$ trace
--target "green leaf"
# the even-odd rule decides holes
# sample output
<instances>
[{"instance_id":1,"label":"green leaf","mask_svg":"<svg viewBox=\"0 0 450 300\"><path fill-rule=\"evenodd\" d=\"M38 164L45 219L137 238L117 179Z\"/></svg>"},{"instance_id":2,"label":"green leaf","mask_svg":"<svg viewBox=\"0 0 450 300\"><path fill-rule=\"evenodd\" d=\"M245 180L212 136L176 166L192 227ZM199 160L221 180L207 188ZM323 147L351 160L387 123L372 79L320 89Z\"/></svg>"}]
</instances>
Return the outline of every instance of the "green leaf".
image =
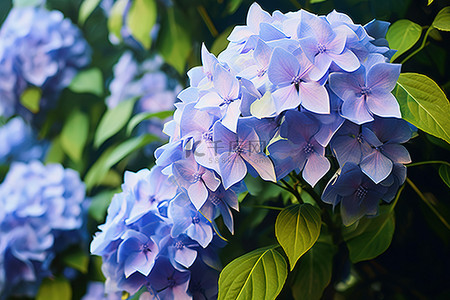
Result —
<instances>
[{"instance_id":1,"label":"green leaf","mask_svg":"<svg viewBox=\"0 0 450 300\"><path fill-rule=\"evenodd\" d=\"M63 257L63 261L66 265L75 269L79 271L84 274L88 273L89 259L89 255L80 249L76 249L78 250L72 251Z\"/></svg>"},{"instance_id":2,"label":"green leaf","mask_svg":"<svg viewBox=\"0 0 450 300\"><path fill-rule=\"evenodd\" d=\"M52 279L48 278L44 279L40 287L37 295L35 300L71 300L72 296L72 290L70 284L67 279L61 277L57 277Z\"/></svg>"},{"instance_id":3,"label":"green leaf","mask_svg":"<svg viewBox=\"0 0 450 300\"><path fill-rule=\"evenodd\" d=\"M402 114L402 118L411 123L420 129L430 134L445 140L450 144L450 104L444 93L434 81L425 75L413 73L401 73L396 86L393 91L393 93L400 105L400 109Z\"/></svg>"},{"instance_id":4,"label":"green leaf","mask_svg":"<svg viewBox=\"0 0 450 300\"><path fill-rule=\"evenodd\" d=\"M225 267L220 274L219 281L219 292L218 299L221 300L227 299L234 300L259 299L264 299L268 300L275 299L282 289L287 277L287 265L285 260L281 254L275 250L275 247L269 247L267 248L257 249L234 260Z\"/></svg>"},{"instance_id":5,"label":"green leaf","mask_svg":"<svg viewBox=\"0 0 450 300\"><path fill-rule=\"evenodd\" d=\"M319 240L311 249L302 256L293 272L293 277L294 279L291 285L291 288L294 299L299 300L307 299L310 300L320 300L324 290L327 287L331 280L332 272L332 262L335 251L335 247L330 243Z\"/></svg>"},{"instance_id":6,"label":"green leaf","mask_svg":"<svg viewBox=\"0 0 450 300\"><path fill-rule=\"evenodd\" d=\"M101 192L93 197L88 211L90 216L96 221L99 223L103 221L105 217L107 209L111 201L114 194L118 192L117 190L109 190Z\"/></svg>"},{"instance_id":7,"label":"green leaf","mask_svg":"<svg viewBox=\"0 0 450 300\"><path fill-rule=\"evenodd\" d=\"M143 135L128 140L117 146L113 146L107 149L94 164L90 169L86 175L85 180L86 185L88 189L92 188L100 182L101 182L105 175L106 175L110 168L130 154L135 151L139 149L153 141L158 140L158 137L151 135Z\"/></svg>"},{"instance_id":8,"label":"green leaf","mask_svg":"<svg viewBox=\"0 0 450 300\"><path fill-rule=\"evenodd\" d=\"M441 178L444 182L450 189L450 167L446 165L441 165L439 169L439 174Z\"/></svg>"},{"instance_id":9,"label":"green leaf","mask_svg":"<svg viewBox=\"0 0 450 300\"><path fill-rule=\"evenodd\" d=\"M397 51L390 60L393 61L402 54L411 48L419 39L421 35L422 30L421 26L409 20L403 19L397 21L389 27L386 37L389 43L390 48L397 50Z\"/></svg>"},{"instance_id":10,"label":"green leaf","mask_svg":"<svg viewBox=\"0 0 450 300\"><path fill-rule=\"evenodd\" d=\"M74 110L69 116L63 127L60 138L60 141L62 148L65 152L73 161L77 162L81 160L83 151L88 137L89 131L89 117L84 113L78 110Z\"/></svg>"},{"instance_id":11,"label":"green leaf","mask_svg":"<svg viewBox=\"0 0 450 300\"><path fill-rule=\"evenodd\" d=\"M363 218L359 222L351 226L344 228L343 233L344 239L346 242L349 250L350 260L354 263L375 258L387 250L392 240L395 228L395 217L389 206L385 206L380 209L380 214L376 217L371 218L367 217Z\"/></svg>"},{"instance_id":12,"label":"green leaf","mask_svg":"<svg viewBox=\"0 0 450 300\"><path fill-rule=\"evenodd\" d=\"M437 15L435 19L432 24L432 26L440 30L445 31L450 31L450 6L446 6L448 7L444 7Z\"/></svg>"},{"instance_id":13,"label":"green leaf","mask_svg":"<svg viewBox=\"0 0 450 300\"><path fill-rule=\"evenodd\" d=\"M46 156L45 161L46 164L51 163L62 163L62 162L64 158L64 151L62 147L61 142L59 137L58 137L54 139L53 140L49 149Z\"/></svg>"},{"instance_id":14,"label":"green leaf","mask_svg":"<svg viewBox=\"0 0 450 300\"><path fill-rule=\"evenodd\" d=\"M38 113L40 109L40 102L42 94L42 91L37 87L30 87L25 90L22 94L20 98L20 101L23 106L33 113Z\"/></svg>"},{"instance_id":15,"label":"green leaf","mask_svg":"<svg viewBox=\"0 0 450 300\"><path fill-rule=\"evenodd\" d=\"M324 2L327 0L311 0L310 3L313 4Z\"/></svg>"},{"instance_id":16,"label":"green leaf","mask_svg":"<svg viewBox=\"0 0 450 300\"><path fill-rule=\"evenodd\" d=\"M180 74L184 73L187 58L191 51L191 39L186 24L189 22L183 23L180 13L177 13L172 7L167 9L167 17L163 19L165 20L161 27L161 32L159 36L158 49L165 61L175 68Z\"/></svg>"},{"instance_id":17,"label":"green leaf","mask_svg":"<svg viewBox=\"0 0 450 300\"><path fill-rule=\"evenodd\" d=\"M242 4L243 0L230 0L228 3L227 8L227 12L228 14L232 14L236 12L236 11L240 6Z\"/></svg>"},{"instance_id":18,"label":"green leaf","mask_svg":"<svg viewBox=\"0 0 450 300\"><path fill-rule=\"evenodd\" d=\"M107 24L109 32L116 36L120 41L122 39L121 35L121 31L123 24L123 15L126 7L128 3L128 0L117 0L111 9Z\"/></svg>"},{"instance_id":19,"label":"green leaf","mask_svg":"<svg viewBox=\"0 0 450 300\"><path fill-rule=\"evenodd\" d=\"M140 113L132 117L127 126L127 135L130 135L135 127L143 121L152 118L158 118L162 120L163 120L173 115L174 112L172 110L168 111L163 111L155 113L148 113L146 112Z\"/></svg>"},{"instance_id":20,"label":"green leaf","mask_svg":"<svg viewBox=\"0 0 450 300\"><path fill-rule=\"evenodd\" d=\"M292 271L298 259L312 247L319 237L321 225L321 217L319 209L309 204L300 204L288 207L279 213L275 225L275 233L278 241L284 250L290 262L290 268Z\"/></svg>"},{"instance_id":21,"label":"green leaf","mask_svg":"<svg viewBox=\"0 0 450 300\"><path fill-rule=\"evenodd\" d=\"M428 2L427 6L428 6L433 3L434 0L428 0Z\"/></svg>"},{"instance_id":22,"label":"green leaf","mask_svg":"<svg viewBox=\"0 0 450 300\"><path fill-rule=\"evenodd\" d=\"M219 53L223 51L227 47L229 43L228 39L227 39L231 32L232 32L233 28L234 27L230 26L221 33L215 40L211 47L211 53L212 53L217 56Z\"/></svg>"},{"instance_id":23,"label":"green leaf","mask_svg":"<svg viewBox=\"0 0 450 300\"><path fill-rule=\"evenodd\" d=\"M102 1L100 0L84 0L81 4L79 12L78 21L80 25L84 24L87 19L92 13L99 4Z\"/></svg>"},{"instance_id":24,"label":"green leaf","mask_svg":"<svg viewBox=\"0 0 450 300\"><path fill-rule=\"evenodd\" d=\"M134 98L120 102L117 106L112 109L108 109L101 119L95 134L94 141L94 146L97 147L101 146L106 140L114 135L124 127L132 114L135 103L138 98Z\"/></svg>"},{"instance_id":25,"label":"green leaf","mask_svg":"<svg viewBox=\"0 0 450 300\"><path fill-rule=\"evenodd\" d=\"M103 77L101 71L97 68L92 68L80 72L76 75L70 84L69 87L70 90L76 93L90 93L96 95L100 97L103 95Z\"/></svg>"},{"instance_id":26,"label":"green leaf","mask_svg":"<svg viewBox=\"0 0 450 300\"><path fill-rule=\"evenodd\" d=\"M134 0L127 16L127 24L132 36L144 46L144 48L149 49L151 45L151 31L156 22L157 16L157 8L155 0Z\"/></svg>"}]
</instances>

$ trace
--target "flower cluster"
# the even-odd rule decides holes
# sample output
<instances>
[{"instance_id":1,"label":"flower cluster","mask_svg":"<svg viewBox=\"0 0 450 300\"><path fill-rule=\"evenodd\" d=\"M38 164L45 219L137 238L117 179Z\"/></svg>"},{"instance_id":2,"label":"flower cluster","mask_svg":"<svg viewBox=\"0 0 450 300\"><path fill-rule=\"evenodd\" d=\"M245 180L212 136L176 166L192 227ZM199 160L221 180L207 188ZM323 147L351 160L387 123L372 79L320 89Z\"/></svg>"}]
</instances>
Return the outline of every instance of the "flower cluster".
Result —
<instances>
[{"instance_id":1,"label":"flower cluster","mask_svg":"<svg viewBox=\"0 0 450 300\"><path fill-rule=\"evenodd\" d=\"M389 23L374 21L364 26L354 24L348 16L334 11L326 16L317 16L303 10L283 14L276 10L271 16L255 3L250 8L247 18L247 25L235 27L228 38L230 44L217 58L202 47L202 66L188 71L191 85L180 93L174 120L166 125L165 132L171 136L170 143L155 151L156 162L184 188L195 207L199 209L206 203L207 195L216 192L219 185L210 180L202 178L203 188L184 183L197 174L210 174L219 180L225 190L242 181L248 171L266 180L277 181L294 171L300 174L313 187L330 169L329 157L324 156L329 143L341 167L351 162L381 191L385 187L391 192L404 182L404 176L395 176L397 169L404 173L404 163L410 162L409 154L401 144L411 137L409 126L402 119L398 103L391 93L400 74L400 65L388 63L388 58L393 54L384 39ZM329 183L324 200L336 206L340 202L344 223L348 225L363 216L377 214L378 199L392 200L392 192L371 201L368 193L360 193L346 186L344 192L335 188L335 184L345 186L349 179L344 177ZM359 201L340 201L351 194ZM186 169L178 172L179 166L190 165L189 173ZM193 159L187 158L191 152Z\"/></svg>"},{"instance_id":2,"label":"flower cluster","mask_svg":"<svg viewBox=\"0 0 450 300\"><path fill-rule=\"evenodd\" d=\"M138 97L139 99L136 105L136 113L146 112L151 113L155 113L172 110L176 100L176 96L181 88L175 81L167 76L161 69L163 62L161 56L156 56L152 59L148 59L140 64L137 63L131 52L125 52L114 67L114 77L109 86L111 94L106 100L108 107L113 108L123 101ZM157 135L162 139L167 138L162 132L164 122L169 121L154 117L141 123L138 130L142 133L149 133Z\"/></svg>"},{"instance_id":3,"label":"flower cluster","mask_svg":"<svg viewBox=\"0 0 450 300\"><path fill-rule=\"evenodd\" d=\"M34 296L41 281L44 277L52 275L50 267L55 256L69 246L77 244L86 239L86 234L83 229L84 224L85 198L85 188L79 177L78 173L70 169L64 169L60 164L52 164L45 166L37 161L33 161L28 164L22 163L14 163L0 187L0 295L24 295L29 297Z\"/></svg>"},{"instance_id":4,"label":"flower cluster","mask_svg":"<svg viewBox=\"0 0 450 300\"><path fill-rule=\"evenodd\" d=\"M9 162L15 161L28 162L32 160L42 160L46 153L48 147L48 143L44 141L38 141L37 135L30 126L25 123L22 118L16 117L8 121L4 126L0 127L0 164L11 163Z\"/></svg>"},{"instance_id":5,"label":"flower cluster","mask_svg":"<svg viewBox=\"0 0 450 300\"><path fill-rule=\"evenodd\" d=\"M178 187L161 172L162 167L155 167L150 170L144 169L136 173L126 172L122 192L114 196L109 207L105 224L99 226L100 231L96 234L91 245L91 252L104 258L102 269L107 279L105 289L108 294L124 290L132 294L145 286L146 292L160 299L190 299L202 294L207 300L217 295L218 261L215 250L220 244L220 240L215 233L211 220L206 219L208 212L202 214L191 204L186 194L181 192ZM234 198L227 200L237 206L237 197L234 193Z\"/></svg>"},{"instance_id":6,"label":"flower cluster","mask_svg":"<svg viewBox=\"0 0 450 300\"><path fill-rule=\"evenodd\" d=\"M190 86L179 93L173 120L165 124L164 132L170 136L170 142L155 151L156 165L150 173L140 173L125 179L124 192L113 199L106 222L92 244L94 253L104 256L104 271L111 285L133 292L146 283L150 292L167 291L169 287L178 286L184 293L190 276L201 276L196 272L187 273L182 267L193 267L212 238L211 226L219 215L233 234L233 217L231 209L238 210L237 193L245 186L243 180L247 173L269 181L278 181L294 171L313 187L326 175L331 165L326 153L328 145L341 167L325 189L322 197L325 202L341 206L343 223L348 226L365 215L376 215L380 200L391 201L406 175L404 164L411 160L402 144L412 136L409 127L401 118L399 106L391 93L400 74L400 65L388 63L388 58L393 54L384 38L389 23L374 21L364 26L354 24L348 16L334 11L326 16L317 16L303 10L284 14L278 11L270 15L255 3L250 7L246 26L236 26L228 38L229 46L217 58L202 45L202 66L189 70ZM144 181L135 179L153 175L158 178ZM164 283L155 284L156 277L156 273ZM174 249L191 249L180 253ZM161 183L169 185L162 189ZM171 284L164 278L171 278Z\"/></svg>"},{"instance_id":7,"label":"flower cluster","mask_svg":"<svg viewBox=\"0 0 450 300\"><path fill-rule=\"evenodd\" d=\"M29 87L37 87L41 89L42 95L39 104L39 109L33 107L34 112L45 110L53 106L61 90L68 86L78 70L86 66L90 61L90 48L78 29L58 11L48 11L42 8L34 7L25 7L21 8L12 8L0 31L0 90L0 115L7 117L18 113L29 120L33 115L28 109L23 106L20 100L22 93Z\"/></svg>"}]
</instances>

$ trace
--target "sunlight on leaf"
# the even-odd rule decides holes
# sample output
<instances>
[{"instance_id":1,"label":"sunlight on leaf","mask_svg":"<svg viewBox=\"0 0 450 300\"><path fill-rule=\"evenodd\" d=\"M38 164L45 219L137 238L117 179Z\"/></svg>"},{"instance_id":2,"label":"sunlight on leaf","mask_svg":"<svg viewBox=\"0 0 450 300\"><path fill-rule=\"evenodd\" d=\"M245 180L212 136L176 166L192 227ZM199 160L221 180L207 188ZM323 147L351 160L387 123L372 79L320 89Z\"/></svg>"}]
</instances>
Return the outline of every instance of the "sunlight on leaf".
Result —
<instances>
[{"instance_id":1,"label":"sunlight on leaf","mask_svg":"<svg viewBox=\"0 0 450 300\"><path fill-rule=\"evenodd\" d=\"M132 114L135 102L136 102L137 98L133 98L125 101L120 102L117 106L111 109L108 109L101 119L96 131L94 141L94 146L97 147L101 146L106 140L114 135L124 127L130 118Z\"/></svg>"},{"instance_id":2,"label":"sunlight on leaf","mask_svg":"<svg viewBox=\"0 0 450 300\"><path fill-rule=\"evenodd\" d=\"M432 26L440 30L445 31L450 31L450 6L446 6L448 7L443 8L437 15L435 19L432 24Z\"/></svg>"},{"instance_id":3,"label":"sunlight on leaf","mask_svg":"<svg viewBox=\"0 0 450 300\"><path fill-rule=\"evenodd\" d=\"M293 269L298 259L312 247L319 237L321 226L321 218L319 209L309 204L300 204L298 205L293 205L280 212L276 220L275 227L275 233L278 241L288 256L291 270Z\"/></svg>"},{"instance_id":4,"label":"sunlight on leaf","mask_svg":"<svg viewBox=\"0 0 450 300\"><path fill-rule=\"evenodd\" d=\"M155 0L134 0L127 17L127 24L133 37L141 43L145 47L143 48L149 49L151 45L151 31L156 22L157 16L157 8Z\"/></svg>"},{"instance_id":5,"label":"sunlight on leaf","mask_svg":"<svg viewBox=\"0 0 450 300\"><path fill-rule=\"evenodd\" d=\"M225 267L220 274L219 281L219 292L218 299L222 300L226 299L235 300L258 299L265 299L270 300L275 299L282 289L287 277L287 265L285 260L281 254L275 250L275 247L269 247L267 248L257 249L234 260Z\"/></svg>"},{"instance_id":6,"label":"sunlight on leaf","mask_svg":"<svg viewBox=\"0 0 450 300\"><path fill-rule=\"evenodd\" d=\"M78 20L80 25L84 24L87 19L92 13L99 4L102 1L100 0L84 0L81 5L80 7Z\"/></svg>"},{"instance_id":7,"label":"sunlight on leaf","mask_svg":"<svg viewBox=\"0 0 450 300\"><path fill-rule=\"evenodd\" d=\"M33 113L38 113L40 109L40 103L42 96L42 91L37 87L30 87L25 90L22 94L20 98L20 103L26 108Z\"/></svg>"},{"instance_id":8,"label":"sunlight on leaf","mask_svg":"<svg viewBox=\"0 0 450 300\"><path fill-rule=\"evenodd\" d=\"M397 50L397 51L390 60L393 61L402 54L414 46L419 39L421 35L422 30L421 26L409 20L403 19L397 21L389 27L389 29L386 35L386 39L388 40L390 48Z\"/></svg>"},{"instance_id":9,"label":"sunlight on leaf","mask_svg":"<svg viewBox=\"0 0 450 300\"><path fill-rule=\"evenodd\" d=\"M40 287L37 295L35 300L70 300L72 297L72 291L71 286L68 280L64 278L60 277L49 279L51 278L45 278L42 283Z\"/></svg>"},{"instance_id":10,"label":"sunlight on leaf","mask_svg":"<svg viewBox=\"0 0 450 300\"><path fill-rule=\"evenodd\" d=\"M430 134L445 140L450 144L450 104L445 94L433 80L424 75L413 73L401 73L397 85L392 92L399 102L403 120L404 119L420 129Z\"/></svg>"}]
</instances>

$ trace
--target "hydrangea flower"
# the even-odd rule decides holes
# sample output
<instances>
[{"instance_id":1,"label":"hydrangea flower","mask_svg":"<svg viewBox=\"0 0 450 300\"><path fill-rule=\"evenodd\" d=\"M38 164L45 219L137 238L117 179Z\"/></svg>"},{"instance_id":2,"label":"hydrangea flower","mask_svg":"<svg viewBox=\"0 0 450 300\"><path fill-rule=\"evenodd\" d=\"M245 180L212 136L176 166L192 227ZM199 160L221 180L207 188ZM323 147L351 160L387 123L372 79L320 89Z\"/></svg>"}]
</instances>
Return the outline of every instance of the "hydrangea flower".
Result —
<instances>
[{"instance_id":1,"label":"hydrangea flower","mask_svg":"<svg viewBox=\"0 0 450 300\"><path fill-rule=\"evenodd\" d=\"M350 225L364 216L377 214L380 200L390 202L406 177L405 164L411 160L402 144L410 138L410 130L401 116L391 91L399 75L400 66L386 61L391 54L384 40L385 24L372 22L365 27L354 23L348 16L334 11L326 16L317 16L302 10L284 14L278 11L270 15L255 3L250 6L246 25L235 27L228 38L229 46L216 58L203 44L201 51L202 66L195 67L188 72L190 86L180 92L173 119L163 126L170 142L155 150L156 165L149 173L157 172L159 180L137 185L140 180L148 181L144 175L126 175L122 193L115 196L109 208L106 223L98 227L103 231L95 236L91 249L94 254L103 256L107 288L111 291L126 290L132 293L145 286L144 298L182 299L192 297L215 298L217 289L208 276L215 278L216 270L210 266L211 258L204 259L216 250L217 233L214 221L220 214L227 228L233 233L233 210L238 211L237 193L241 192L247 174L269 181L279 180L291 172L302 172L303 179L312 186L316 185L330 169L329 152L336 157L341 168L327 186L322 196L324 202L340 206L344 225ZM133 233L133 245L119 257L118 250L127 240L130 229L141 234ZM175 194L156 190L164 180L176 188ZM157 202L151 197L146 196L160 194ZM148 247L153 255L142 254ZM140 256L139 264L133 260ZM329 143L332 151L326 152ZM139 214L130 213L139 210Z\"/></svg>"},{"instance_id":2,"label":"hydrangea flower","mask_svg":"<svg viewBox=\"0 0 450 300\"><path fill-rule=\"evenodd\" d=\"M23 106L20 101L21 94L29 87L38 87L43 92L39 104L39 111L45 111L54 106L61 91L68 86L78 71L90 63L91 50L78 28L73 25L69 19L65 19L62 13L58 11L50 11L37 7L20 7L11 10L0 31L0 63L2 67L0 71L0 115L9 117L15 114L20 114L29 120L33 117L33 113Z\"/></svg>"},{"instance_id":3,"label":"hydrangea flower","mask_svg":"<svg viewBox=\"0 0 450 300\"><path fill-rule=\"evenodd\" d=\"M92 254L103 256L103 265L102 269L106 278L105 289L107 293L114 293L124 290L132 294L136 293L140 288L146 288L147 294L166 299L192 299L193 292L189 289L190 267L217 260L214 253L216 248L215 235L212 223L215 219L208 220L191 204L186 191L181 190L168 176L163 174L161 167L156 166L150 170L144 169L136 173L126 171L122 192L114 196L108 209L108 213L105 224L99 226L100 231L95 236L91 246ZM213 294L217 295L217 285L208 287L216 290Z\"/></svg>"},{"instance_id":4,"label":"hydrangea flower","mask_svg":"<svg viewBox=\"0 0 450 300\"><path fill-rule=\"evenodd\" d=\"M30 126L25 123L23 119L19 117L15 117L7 122L7 123L0 128L0 165L14 161L28 162L34 160L42 160L44 157L48 148L48 143L44 141L40 141L37 139L37 135Z\"/></svg>"},{"instance_id":5,"label":"hydrangea flower","mask_svg":"<svg viewBox=\"0 0 450 300\"><path fill-rule=\"evenodd\" d=\"M84 226L85 209L86 205L84 184L80 180L78 173L70 169L64 169L60 164L52 164L45 166L37 161L33 161L28 164L22 163L13 163L4 181L0 186L0 205L2 213L0 213L0 267L4 277L0 276L0 295L25 295L30 297L34 296L41 281L44 277L52 275L51 263L55 257L69 246L83 243L87 238Z\"/></svg>"},{"instance_id":6,"label":"hydrangea flower","mask_svg":"<svg viewBox=\"0 0 450 300\"><path fill-rule=\"evenodd\" d=\"M126 51L119 59L113 69L114 76L109 86L111 94L106 100L107 106L111 109L117 106L120 102L135 98L139 98L135 109L135 113L139 113L143 112L154 113L172 110L176 99L176 94L181 90L175 80L169 78L165 73L160 70L163 63L161 56L156 56L139 64L134 58L131 52ZM163 120L156 117L145 121L139 126L139 133L148 133L155 134L163 139L167 137L162 134L163 124L171 119Z\"/></svg>"}]
</instances>

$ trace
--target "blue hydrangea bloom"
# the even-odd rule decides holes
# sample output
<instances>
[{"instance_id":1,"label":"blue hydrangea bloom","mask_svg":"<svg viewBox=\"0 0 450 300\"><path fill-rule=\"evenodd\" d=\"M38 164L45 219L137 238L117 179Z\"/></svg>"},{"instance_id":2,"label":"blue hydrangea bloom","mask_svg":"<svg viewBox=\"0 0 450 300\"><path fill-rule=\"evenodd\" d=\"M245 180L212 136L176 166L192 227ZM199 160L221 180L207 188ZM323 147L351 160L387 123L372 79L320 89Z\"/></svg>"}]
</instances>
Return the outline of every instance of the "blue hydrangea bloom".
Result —
<instances>
[{"instance_id":1,"label":"blue hydrangea bloom","mask_svg":"<svg viewBox=\"0 0 450 300\"><path fill-rule=\"evenodd\" d=\"M213 266L217 237L214 220L221 215L227 228L233 233L233 210L239 210L237 196L248 173L268 181L280 180L291 171L302 172L303 179L314 187L330 168L329 153L336 157L341 168L325 189L322 200L335 206L340 204L344 224L349 225L366 215L376 215L380 200L390 202L406 177L405 163L410 161L409 155L401 144L411 138L391 92L399 75L400 65L387 63L391 53L384 39L387 24L372 22L365 27L355 23L346 15L334 11L326 16L317 16L302 10L284 14L278 11L270 15L254 2L248 12L246 25L235 27L228 38L229 46L216 57L202 44L201 55L202 66L195 67L187 73L190 85L178 94L173 119L164 125L164 131L169 137L169 142L155 150L156 165L150 172L159 174L150 182L145 170L126 177L122 192L113 198L105 223L91 245L92 252L104 258L103 270L107 278L106 286L109 291L126 290L133 293L145 285L144 299L162 298L167 299L214 298L217 294L217 268ZM128 73L123 75L126 86L134 89L132 76ZM159 191L162 182L172 186L175 190ZM136 66L131 63L122 67L135 72ZM328 143L332 151L327 154Z\"/></svg>"},{"instance_id":2,"label":"blue hydrangea bloom","mask_svg":"<svg viewBox=\"0 0 450 300\"><path fill-rule=\"evenodd\" d=\"M341 166L348 162L352 162L360 165L363 172L372 179L375 183L379 183L388 177L392 170L395 163L404 164L410 163L411 159L409 154L405 147L399 144L407 142L411 138L412 132L407 122L401 119L385 118L380 118L376 117L374 121L361 126L351 123L346 123L336 134L331 142L331 146Z\"/></svg>"},{"instance_id":3,"label":"blue hydrangea bloom","mask_svg":"<svg viewBox=\"0 0 450 300\"><path fill-rule=\"evenodd\" d=\"M100 231L95 236L91 244L91 253L103 256L103 272L106 278L105 289L107 293L113 293L125 290L133 295L144 286L149 294L166 299L192 299L192 293L188 288L190 276L190 268L195 265L213 262L217 259L215 252L217 247L214 241L213 219L208 220L196 209L188 198L187 191L179 188L172 178L162 173L163 168L156 166L151 170L143 169L136 173L126 172L122 192L114 196L108 209L108 213L105 224L99 226ZM215 290L217 295L217 286L208 287ZM210 263L207 268L212 268Z\"/></svg>"},{"instance_id":4,"label":"blue hydrangea bloom","mask_svg":"<svg viewBox=\"0 0 450 300\"><path fill-rule=\"evenodd\" d=\"M378 213L378 202L385 197L389 190L389 186L381 184L376 184L368 177L364 174L356 164L350 162L345 164L337 175L331 179L324 191L322 196L322 200L335 206L340 204L340 211L344 225L348 226L354 223L362 217L366 215L373 216ZM391 184L395 184L393 181Z\"/></svg>"},{"instance_id":5,"label":"blue hydrangea bloom","mask_svg":"<svg viewBox=\"0 0 450 300\"><path fill-rule=\"evenodd\" d=\"M50 265L56 255L71 245L82 244L88 238L84 226L85 209L86 205L84 184L80 180L78 173L70 169L64 169L60 164L52 164L45 166L37 161L33 161L28 164L22 163L13 163L4 181L0 186L0 205L1 209L0 218L0 272L4 277L0 276L0 295L25 295L30 297L34 296L41 281L44 277L52 275Z\"/></svg>"},{"instance_id":6,"label":"blue hydrangea bloom","mask_svg":"<svg viewBox=\"0 0 450 300\"><path fill-rule=\"evenodd\" d=\"M71 23L70 19L65 19L62 13L58 11L50 11L37 7L25 7L21 8L12 8L0 31L0 63L2 67L0 71L0 115L7 117L17 114L22 114L26 119L30 119L34 116L28 109L21 105L20 100L21 95L27 87L38 87L43 91L39 106L42 112L54 106L61 91L68 86L78 71L89 64L91 51L89 46L82 36L81 31Z\"/></svg>"},{"instance_id":7,"label":"blue hydrangea bloom","mask_svg":"<svg viewBox=\"0 0 450 300\"><path fill-rule=\"evenodd\" d=\"M181 89L175 80L169 78L165 73L160 70L163 63L161 56L156 56L139 64L134 58L131 52L126 51L120 58L113 69L114 76L109 86L111 95L107 97L106 102L109 109L114 108L121 102L135 97L139 98L135 109L135 113L139 113L143 112L154 113L172 110L176 99L176 95ZM162 134L163 124L171 119L162 120L155 117L141 123L138 130L141 133L151 133L165 139L166 135Z\"/></svg>"},{"instance_id":8,"label":"blue hydrangea bloom","mask_svg":"<svg viewBox=\"0 0 450 300\"><path fill-rule=\"evenodd\" d=\"M48 148L48 142L37 140L37 135L30 126L25 123L23 119L19 117L16 117L8 121L4 126L0 127L0 164L5 164L14 161L28 162L34 160L42 160L44 157Z\"/></svg>"}]
</instances>

